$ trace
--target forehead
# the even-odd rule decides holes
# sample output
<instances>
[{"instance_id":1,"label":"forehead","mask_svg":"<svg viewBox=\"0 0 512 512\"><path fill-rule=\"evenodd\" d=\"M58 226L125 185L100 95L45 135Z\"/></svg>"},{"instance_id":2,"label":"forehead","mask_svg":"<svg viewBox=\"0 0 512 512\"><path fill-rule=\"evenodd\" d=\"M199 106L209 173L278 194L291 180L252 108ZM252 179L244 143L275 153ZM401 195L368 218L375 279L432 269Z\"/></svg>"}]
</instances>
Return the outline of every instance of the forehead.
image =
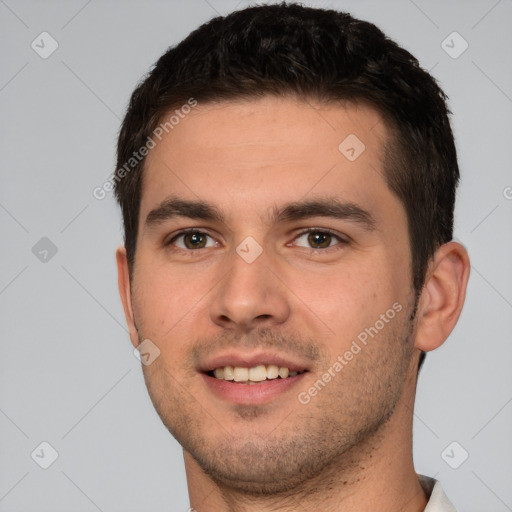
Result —
<instances>
[{"instance_id":1,"label":"forehead","mask_svg":"<svg viewBox=\"0 0 512 512\"><path fill-rule=\"evenodd\" d=\"M225 208L263 209L266 204L294 201L308 194L335 193L340 196L349 195L351 200L361 200L360 195L375 196L389 193L383 174L382 157L387 135L387 129L380 114L370 107L361 104L321 103L287 98L265 97L259 99L199 104L169 130L149 153L145 163L141 209L141 221L150 208L171 194L215 203L223 200Z\"/></svg>"}]
</instances>

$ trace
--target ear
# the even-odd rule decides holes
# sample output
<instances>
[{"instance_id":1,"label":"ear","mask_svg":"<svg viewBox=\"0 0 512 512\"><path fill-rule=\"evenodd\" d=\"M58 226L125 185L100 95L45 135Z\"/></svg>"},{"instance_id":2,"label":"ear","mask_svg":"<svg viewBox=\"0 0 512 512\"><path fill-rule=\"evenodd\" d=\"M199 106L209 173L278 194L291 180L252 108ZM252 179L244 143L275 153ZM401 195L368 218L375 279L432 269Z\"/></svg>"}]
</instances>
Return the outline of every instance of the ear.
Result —
<instances>
[{"instance_id":1,"label":"ear","mask_svg":"<svg viewBox=\"0 0 512 512\"><path fill-rule=\"evenodd\" d=\"M124 246L117 248L116 257L118 273L118 287L129 331L131 341L135 348L139 346L139 339L134 319L131 295L131 287L128 262L125 247Z\"/></svg>"},{"instance_id":2,"label":"ear","mask_svg":"<svg viewBox=\"0 0 512 512\"><path fill-rule=\"evenodd\" d=\"M426 352L440 347L455 327L463 307L470 270L470 263L466 248L457 242L450 242L441 246L435 253L429 266L423 288L419 300L417 316L417 333L415 343L416 348Z\"/></svg>"}]
</instances>

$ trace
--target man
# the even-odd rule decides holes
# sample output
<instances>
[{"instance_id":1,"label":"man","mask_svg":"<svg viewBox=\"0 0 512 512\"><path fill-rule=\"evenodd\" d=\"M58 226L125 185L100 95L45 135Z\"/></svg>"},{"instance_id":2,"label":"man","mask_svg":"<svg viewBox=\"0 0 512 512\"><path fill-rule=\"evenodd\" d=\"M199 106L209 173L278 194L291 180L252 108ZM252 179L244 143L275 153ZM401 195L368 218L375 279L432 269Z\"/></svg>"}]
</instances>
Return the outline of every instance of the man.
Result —
<instances>
[{"instance_id":1,"label":"man","mask_svg":"<svg viewBox=\"0 0 512 512\"><path fill-rule=\"evenodd\" d=\"M209 21L164 55L133 95L120 132L115 187L124 218L125 245L117 251L120 292L133 344L144 354L143 370L150 397L165 426L183 446L191 506L195 511L453 511L438 482L415 473L412 457L412 418L417 377L424 353L439 347L452 331L462 309L469 272L468 253L452 239L454 199L459 170L443 92L414 58L372 25L338 12L282 4L249 8Z\"/></svg>"}]
</instances>

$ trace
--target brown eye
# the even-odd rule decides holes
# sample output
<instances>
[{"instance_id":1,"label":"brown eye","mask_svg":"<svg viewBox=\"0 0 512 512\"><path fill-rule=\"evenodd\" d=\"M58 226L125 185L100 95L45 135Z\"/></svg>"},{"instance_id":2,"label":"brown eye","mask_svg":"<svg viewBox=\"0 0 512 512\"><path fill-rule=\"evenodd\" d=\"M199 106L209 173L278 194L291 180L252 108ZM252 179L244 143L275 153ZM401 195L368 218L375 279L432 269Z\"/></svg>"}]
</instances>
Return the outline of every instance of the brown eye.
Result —
<instances>
[{"instance_id":1,"label":"brown eye","mask_svg":"<svg viewBox=\"0 0 512 512\"><path fill-rule=\"evenodd\" d=\"M310 249L317 250L327 249L336 246L340 246L339 248L349 243L342 235L338 235L326 230L318 229L309 229L301 234L294 240L293 245Z\"/></svg>"},{"instance_id":2,"label":"brown eye","mask_svg":"<svg viewBox=\"0 0 512 512\"><path fill-rule=\"evenodd\" d=\"M173 245L180 249L189 250L201 249L215 246L216 244L215 240L211 236L206 233L198 231L189 231L180 234L174 237L169 243L169 245Z\"/></svg>"},{"instance_id":3,"label":"brown eye","mask_svg":"<svg viewBox=\"0 0 512 512\"><path fill-rule=\"evenodd\" d=\"M316 231L309 233L307 238L308 242L311 247L316 249L320 248L325 248L330 247L333 237L330 233Z\"/></svg>"},{"instance_id":4,"label":"brown eye","mask_svg":"<svg viewBox=\"0 0 512 512\"><path fill-rule=\"evenodd\" d=\"M202 248L206 246L206 236L200 233L188 233L183 236L185 246L189 249L195 249Z\"/></svg>"}]
</instances>

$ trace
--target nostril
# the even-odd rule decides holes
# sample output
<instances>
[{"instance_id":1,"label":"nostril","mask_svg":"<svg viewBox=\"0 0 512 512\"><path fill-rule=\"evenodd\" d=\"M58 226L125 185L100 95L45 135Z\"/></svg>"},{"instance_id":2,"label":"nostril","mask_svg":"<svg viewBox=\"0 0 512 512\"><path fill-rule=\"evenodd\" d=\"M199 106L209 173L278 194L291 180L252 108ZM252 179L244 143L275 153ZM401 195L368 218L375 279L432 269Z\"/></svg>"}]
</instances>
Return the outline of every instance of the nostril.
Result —
<instances>
[{"instance_id":1,"label":"nostril","mask_svg":"<svg viewBox=\"0 0 512 512\"><path fill-rule=\"evenodd\" d=\"M273 317L269 314L262 314L264 315L260 315L255 318L257 320L267 320Z\"/></svg>"}]
</instances>

